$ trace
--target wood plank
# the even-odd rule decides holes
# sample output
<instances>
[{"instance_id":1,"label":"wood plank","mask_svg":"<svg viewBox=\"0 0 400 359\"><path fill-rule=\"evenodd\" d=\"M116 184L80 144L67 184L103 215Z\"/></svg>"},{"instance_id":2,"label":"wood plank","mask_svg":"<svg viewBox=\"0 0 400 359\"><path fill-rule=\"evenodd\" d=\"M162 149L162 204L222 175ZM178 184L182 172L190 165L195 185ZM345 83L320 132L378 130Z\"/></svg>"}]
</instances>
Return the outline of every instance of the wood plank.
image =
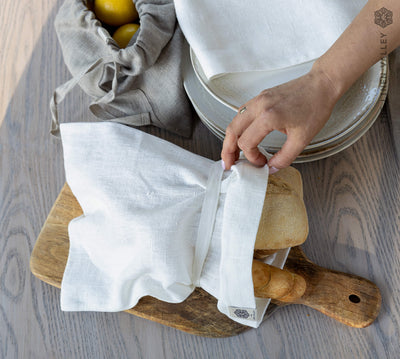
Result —
<instances>
[{"instance_id":1,"label":"wood plank","mask_svg":"<svg viewBox=\"0 0 400 359\"><path fill-rule=\"evenodd\" d=\"M28 63L37 42L40 38L42 27L56 4L56 0L42 0L33 2L24 1L2 0L0 15L0 37L3 49L0 53L0 77L2 84L0 87L0 126L5 115L9 102Z\"/></svg>"},{"instance_id":2,"label":"wood plank","mask_svg":"<svg viewBox=\"0 0 400 359\"><path fill-rule=\"evenodd\" d=\"M391 132L393 141L396 151L397 160L400 162L400 47L399 47L389 55L389 78L388 101L388 110L389 122L391 126Z\"/></svg>"}]
</instances>

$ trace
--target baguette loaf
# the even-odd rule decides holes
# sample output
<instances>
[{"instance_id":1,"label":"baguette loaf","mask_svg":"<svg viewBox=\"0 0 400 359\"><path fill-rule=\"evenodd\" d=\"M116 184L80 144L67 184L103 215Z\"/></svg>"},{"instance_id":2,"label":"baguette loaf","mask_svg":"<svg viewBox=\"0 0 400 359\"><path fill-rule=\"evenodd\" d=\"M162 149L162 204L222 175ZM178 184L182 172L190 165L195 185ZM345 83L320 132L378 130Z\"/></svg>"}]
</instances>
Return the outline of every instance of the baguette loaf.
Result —
<instances>
[{"instance_id":1,"label":"baguette loaf","mask_svg":"<svg viewBox=\"0 0 400 359\"><path fill-rule=\"evenodd\" d=\"M305 293L306 287L306 281L299 275L284 269L277 268L256 260L253 260L252 269L252 274L254 290L254 295L257 297L276 299L283 302L293 302L300 298Z\"/></svg>"}]
</instances>

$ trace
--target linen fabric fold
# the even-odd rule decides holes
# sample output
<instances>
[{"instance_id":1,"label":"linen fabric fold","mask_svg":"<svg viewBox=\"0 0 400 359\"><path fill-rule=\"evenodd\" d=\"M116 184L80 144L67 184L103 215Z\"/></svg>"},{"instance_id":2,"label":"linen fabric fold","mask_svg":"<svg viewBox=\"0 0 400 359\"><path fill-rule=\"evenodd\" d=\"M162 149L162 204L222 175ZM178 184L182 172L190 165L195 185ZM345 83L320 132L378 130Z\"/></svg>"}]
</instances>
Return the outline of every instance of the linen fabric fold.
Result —
<instances>
[{"instance_id":1,"label":"linen fabric fold","mask_svg":"<svg viewBox=\"0 0 400 359\"><path fill-rule=\"evenodd\" d=\"M268 0L237 1L227 0L174 0L178 21L183 32L190 45L193 49L207 77L211 78L226 73L276 70L314 60L322 55L337 39L367 2L367 0L336 0L332 1L314 0L282 0L278 1Z\"/></svg>"},{"instance_id":2,"label":"linen fabric fold","mask_svg":"<svg viewBox=\"0 0 400 359\"><path fill-rule=\"evenodd\" d=\"M259 326L269 300L255 298L252 279L252 263L254 246L268 181L268 167L258 168L243 160L238 161L230 171L223 171L221 164L189 152L173 144L135 129L117 123L106 122L102 123L72 123L60 125L67 182L82 208L84 214L69 223L70 250L61 288L61 308L67 311L121 311L135 306L141 297L149 295L163 301L175 303L183 302L198 285L218 299L218 309L236 321L254 327ZM237 313L250 313L250 315L237 315Z\"/></svg>"}]
</instances>

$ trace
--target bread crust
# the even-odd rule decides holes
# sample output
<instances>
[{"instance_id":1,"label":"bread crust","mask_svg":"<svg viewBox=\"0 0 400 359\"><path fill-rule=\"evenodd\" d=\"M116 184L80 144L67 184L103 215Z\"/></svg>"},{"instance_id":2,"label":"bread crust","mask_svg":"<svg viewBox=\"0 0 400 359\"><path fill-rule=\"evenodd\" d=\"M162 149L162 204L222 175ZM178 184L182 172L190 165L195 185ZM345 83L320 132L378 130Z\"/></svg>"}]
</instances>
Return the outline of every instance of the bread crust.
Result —
<instances>
[{"instance_id":1,"label":"bread crust","mask_svg":"<svg viewBox=\"0 0 400 359\"><path fill-rule=\"evenodd\" d=\"M303 199L303 187L300 173L292 167L289 167L269 176L267 190L255 244L255 250L267 250L272 251L290 247L302 244L306 239L308 235L308 221L307 214ZM262 252L257 253L262 257Z\"/></svg>"}]
</instances>

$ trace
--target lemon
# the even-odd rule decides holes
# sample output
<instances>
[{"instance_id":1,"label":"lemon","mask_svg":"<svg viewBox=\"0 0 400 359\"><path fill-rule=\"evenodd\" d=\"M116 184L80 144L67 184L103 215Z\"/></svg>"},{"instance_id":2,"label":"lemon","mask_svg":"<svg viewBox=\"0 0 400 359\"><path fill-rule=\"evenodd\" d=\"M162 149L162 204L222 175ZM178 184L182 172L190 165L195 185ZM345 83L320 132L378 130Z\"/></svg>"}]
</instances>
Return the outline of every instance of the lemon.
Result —
<instances>
[{"instance_id":1,"label":"lemon","mask_svg":"<svg viewBox=\"0 0 400 359\"><path fill-rule=\"evenodd\" d=\"M135 6L132 0L95 0L94 7L94 11L98 19L106 24L114 26L120 26L125 24L134 22L139 17Z\"/></svg>"},{"instance_id":2,"label":"lemon","mask_svg":"<svg viewBox=\"0 0 400 359\"><path fill-rule=\"evenodd\" d=\"M113 37L115 41L116 41L120 48L125 48L128 44L133 35L136 33L139 28L139 24L125 24L117 29L114 33Z\"/></svg>"}]
</instances>

